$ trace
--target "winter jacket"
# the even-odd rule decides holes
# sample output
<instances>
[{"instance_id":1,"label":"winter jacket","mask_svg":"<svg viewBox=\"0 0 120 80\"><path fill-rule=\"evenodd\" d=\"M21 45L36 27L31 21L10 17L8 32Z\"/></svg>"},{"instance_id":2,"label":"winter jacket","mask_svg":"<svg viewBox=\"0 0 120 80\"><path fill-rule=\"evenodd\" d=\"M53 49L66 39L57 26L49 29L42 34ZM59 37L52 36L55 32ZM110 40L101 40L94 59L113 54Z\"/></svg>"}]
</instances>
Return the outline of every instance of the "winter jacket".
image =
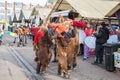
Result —
<instances>
[{"instance_id":1,"label":"winter jacket","mask_svg":"<svg viewBox=\"0 0 120 80\"><path fill-rule=\"evenodd\" d=\"M109 37L109 30L105 27L101 28L100 27L98 34L94 34L94 35L96 38L96 44L102 44L106 43Z\"/></svg>"}]
</instances>

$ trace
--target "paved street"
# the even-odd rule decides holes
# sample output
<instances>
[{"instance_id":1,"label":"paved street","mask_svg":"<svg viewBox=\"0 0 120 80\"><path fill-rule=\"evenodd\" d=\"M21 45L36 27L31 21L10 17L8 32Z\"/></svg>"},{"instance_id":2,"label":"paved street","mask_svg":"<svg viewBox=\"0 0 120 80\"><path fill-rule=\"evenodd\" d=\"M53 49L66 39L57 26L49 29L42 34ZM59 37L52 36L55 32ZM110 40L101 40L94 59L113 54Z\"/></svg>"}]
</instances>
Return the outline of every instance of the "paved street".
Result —
<instances>
[{"instance_id":1,"label":"paved street","mask_svg":"<svg viewBox=\"0 0 120 80\"><path fill-rule=\"evenodd\" d=\"M44 79L42 80L120 80L120 72L109 72L105 70L104 64L102 65L98 65L98 66L90 64L93 62L93 57L92 57L89 59L85 61L82 60L82 56L78 56L77 59L77 68L73 70L70 71L71 75L70 74L70 79L64 79L58 76L57 73L57 63L50 63L50 67L47 70L45 74L46 75L40 76ZM6 48L6 43L5 43L0 46L0 66L1 64L0 69L1 73L0 74L0 80L29 80L25 75L24 70L20 67L18 65L15 59ZM32 43L30 39L29 38L28 44L24 47L20 46L22 47L17 47L17 45L13 43L12 44L13 39L14 38L8 35L6 35L5 39L9 42L10 46L14 48L17 52L19 52L22 57L34 68L36 67L36 63L33 61L34 57L34 52L32 47Z\"/></svg>"},{"instance_id":2,"label":"paved street","mask_svg":"<svg viewBox=\"0 0 120 80\"><path fill-rule=\"evenodd\" d=\"M29 80L26 76L22 68L19 67L15 59L7 49L8 48L4 45L1 45L3 46L0 46L0 80Z\"/></svg>"}]
</instances>

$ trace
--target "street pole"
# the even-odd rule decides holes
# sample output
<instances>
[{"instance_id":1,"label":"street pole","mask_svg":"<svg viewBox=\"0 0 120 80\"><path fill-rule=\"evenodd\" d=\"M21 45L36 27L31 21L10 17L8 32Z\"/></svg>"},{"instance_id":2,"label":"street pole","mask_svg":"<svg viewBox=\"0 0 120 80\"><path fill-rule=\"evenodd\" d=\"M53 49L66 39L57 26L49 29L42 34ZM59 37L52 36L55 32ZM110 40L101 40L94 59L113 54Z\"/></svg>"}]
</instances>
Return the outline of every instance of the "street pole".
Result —
<instances>
[{"instance_id":1,"label":"street pole","mask_svg":"<svg viewBox=\"0 0 120 80\"><path fill-rule=\"evenodd\" d=\"M6 0L4 5L5 11L5 19L7 22L7 2Z\"/></svg>"}]
</instances>

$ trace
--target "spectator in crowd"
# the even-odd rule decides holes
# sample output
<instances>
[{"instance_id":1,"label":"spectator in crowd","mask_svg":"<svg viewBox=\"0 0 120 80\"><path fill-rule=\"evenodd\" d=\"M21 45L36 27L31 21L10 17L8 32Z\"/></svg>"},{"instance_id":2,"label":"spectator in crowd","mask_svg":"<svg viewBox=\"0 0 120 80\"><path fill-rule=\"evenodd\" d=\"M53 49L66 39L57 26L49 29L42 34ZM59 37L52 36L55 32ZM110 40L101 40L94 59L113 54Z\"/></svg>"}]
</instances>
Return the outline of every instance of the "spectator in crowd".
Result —
<instances>
[{"instance_id":1,"label":"spectator in crowd","mask_svg":"<svg viewBox=\"0 0 120 80\"><path fill-rule=\"evenodd\" d=\"M84 31L85 31L86 37L91 36L92 35L94 31L93 28L92 29L90 23L87 23L87 24ZM83 60L87 60L85 59L89 58L89 54L90 56L89 52L90 48L84 43L84 55Z\"/></svg>"},{"instance_id":2,"label":"spectator in crowd","mask_svg":"<svg viewBox=\"0 0 120 80\"><path fill-rule=\"evenodd\" d=\"M120 41L120 26L117 27L119 28L115 31L117 31L118 41Z\"/></svg>"},{"instance_id":3,"label":"spectator in crowd","mask_svg":"<svg viewBox=\"0 0 120 80\"><path fill-rule=\"evenodd\" d=\"M28 26L23 26L24 37L24 41L26 42L23 43L27 44L27 35L29 31L30 30L26 27Z\"/></svg>"},{"instance_id":4,"label":"spectator in crowd","mask_svg":"<svg viewBox=\"0 0 120 80\"><path fill-rule=\"evenodd\" d=\"M19 47L21 43L24 47L24 36L23 27L20 26L18 29L18 36L19 40L18 45Z\"/></svg>"},{"instance_id":5,"label":"spectator in crowd","mask_svg":"<svg viewBox=\"0 0 120 80\"><path fill-rule=\"evenodd\" d=\"M109 37L109 31L107 27L106 28L106 24L107 23L103 22L99 25L99 29L98 33L94 33L95 38L96 36L96 41L95 54L95 58L94 63L91 64L95 64L95 65L99 63L102 64L103 60L103 55L104 49L103 44L106 43Z\"/></svg>"},{"instance_id":6,"label":"spectator in crowd","mask_svg":"<svg viewBox=\"0 0 120 80\"><path fill-rule=\"evenodd\" d=\"M5 24L1 25L0 26L0 45L1 45L4 35L4 30L3 25Z\"/></svg>"},{"instance_id":7,"label":"spectator in crowd","mask_svg":"<svg viewBox=\"0 0 120 80\"><path fill-rule=\"evenodd\" d=\"M2 30L4 30L5 29L5 25L3 24L2 26Z\"/></svg>"},{"instance_id":8,"label":"spectator in crowd","mask_svg":"<svg viewBox=\"0 0 120 80\"><path fill-rule=\"evenodd\" d=\"M15 32L18 36L18 28L17 29L16 27ZM16 43L17 36L16 38L15 36L13 43Z\"/></svg>"}]
</instances>

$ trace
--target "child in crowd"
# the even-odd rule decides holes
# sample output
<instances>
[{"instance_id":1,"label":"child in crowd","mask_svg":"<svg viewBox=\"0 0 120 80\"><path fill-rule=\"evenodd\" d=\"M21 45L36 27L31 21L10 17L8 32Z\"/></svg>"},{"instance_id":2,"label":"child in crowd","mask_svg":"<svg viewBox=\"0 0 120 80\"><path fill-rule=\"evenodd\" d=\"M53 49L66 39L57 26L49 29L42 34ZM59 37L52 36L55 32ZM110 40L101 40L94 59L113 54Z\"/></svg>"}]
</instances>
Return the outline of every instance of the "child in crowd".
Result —
<instances>
[{"instance_id":1,"label":"child in crowd","mask_svg":"<svg viewBox=\"0 0 120 80\"><path fill-rule=\"evenodd\" d=\"M86 37L91 36L92 35L94 31L93 28L92 29L90 23L87 23L87 24L84 31L85 31ZM84 43L84 55L83 60L87 60L85 59L89 58L89 52L90 48Z\"/></svg>"}]
</instances>

